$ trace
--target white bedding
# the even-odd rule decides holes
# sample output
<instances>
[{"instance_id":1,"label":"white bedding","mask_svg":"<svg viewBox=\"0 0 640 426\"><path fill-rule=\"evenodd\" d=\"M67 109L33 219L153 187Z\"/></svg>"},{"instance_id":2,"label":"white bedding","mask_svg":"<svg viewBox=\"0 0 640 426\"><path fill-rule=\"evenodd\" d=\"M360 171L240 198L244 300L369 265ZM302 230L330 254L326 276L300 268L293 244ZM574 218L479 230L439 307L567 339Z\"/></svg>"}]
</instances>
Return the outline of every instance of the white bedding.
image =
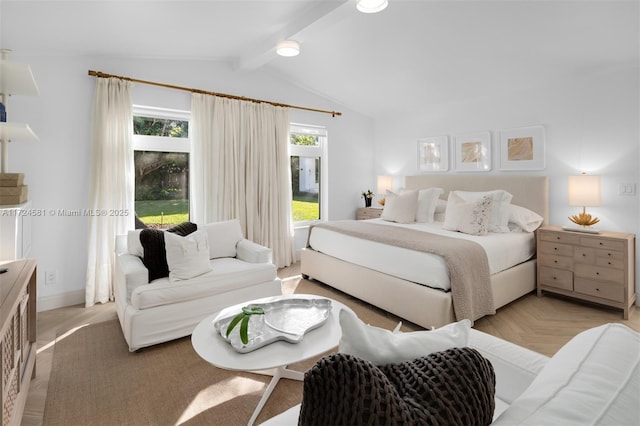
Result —
<instances>
[{"instance_id":1,"label":"white bedding","mask_svg":"<svg viewBox=\"0 0 640 426\"><path fill-rule=\"evenodd\" d=\"M440 256L362 239L321 228L314 227L309 238L309 246L315 250L351 263L406 280L439 289L450 290L450 281L446 264ZM532 232L493 233L483 236L474 236L442 229L442 222L402 224L372 218L370 221L390 226L398 226L477 242L484 248L487 254L490 272L492 275L528 260L535 254L535 238Z\"/></svg>"}]
</instances>

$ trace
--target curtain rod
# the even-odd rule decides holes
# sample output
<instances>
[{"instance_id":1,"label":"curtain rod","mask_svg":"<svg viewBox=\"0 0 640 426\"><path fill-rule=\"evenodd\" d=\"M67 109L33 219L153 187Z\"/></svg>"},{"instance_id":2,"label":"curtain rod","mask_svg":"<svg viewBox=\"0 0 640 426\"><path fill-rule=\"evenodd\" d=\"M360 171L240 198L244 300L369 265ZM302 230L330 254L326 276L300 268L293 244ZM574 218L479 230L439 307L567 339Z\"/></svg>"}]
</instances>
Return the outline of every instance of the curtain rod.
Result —
<instances>
[{"instance_id":1,"label":"curtain rod","mask_svg":"<svg viewBox=\"0 0 640 426\"><path fill-rule=\"evenodd\" d=\"M104 78L115 78L128 81L152 85L167 88L197 93L217 96L226 98L258 103L266 103L274 106L285 107L309 111L330 114L334 117L343 115L341 112L324 110L285 104L233 95L208 91L197 89L189 88L167 84L148 81L115 75L105 73L97 71L89 70L87 75Z\"/></svg>"}]
</instances>

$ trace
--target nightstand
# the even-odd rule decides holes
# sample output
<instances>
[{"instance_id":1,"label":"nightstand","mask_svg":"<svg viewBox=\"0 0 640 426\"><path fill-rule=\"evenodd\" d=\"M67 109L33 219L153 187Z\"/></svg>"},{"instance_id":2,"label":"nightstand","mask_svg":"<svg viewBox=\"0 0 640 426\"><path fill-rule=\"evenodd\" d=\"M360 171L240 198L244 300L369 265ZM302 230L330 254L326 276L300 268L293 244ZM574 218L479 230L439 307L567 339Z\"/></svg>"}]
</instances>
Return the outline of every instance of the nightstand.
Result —
<instances>
[{"instance_id":1,"label":"nightstand","mask_svg":"<svg viewBox=\"0 0 640 426\"><path fill-rule=\"evenodd\" d=\"M383 210L382 208L366 207L361 207L357 209L357 214L356 218L357 220L361 220L379 218L381 215Z\"/></svg>"},{"instance_id":2,"label":"nightstand","mask_svg":"<svg viewBox=\"0 0 640 426\"><path fill-rule=\"evenodd\" d=\"M635 289L635 234L602 231L598 235L567 231L557 226L544 226L537 231L537 293L540 297L543 291L559 294L622 309L624 318L628 319L630 308L636 300Z\"/></svg>"}]
</instances>

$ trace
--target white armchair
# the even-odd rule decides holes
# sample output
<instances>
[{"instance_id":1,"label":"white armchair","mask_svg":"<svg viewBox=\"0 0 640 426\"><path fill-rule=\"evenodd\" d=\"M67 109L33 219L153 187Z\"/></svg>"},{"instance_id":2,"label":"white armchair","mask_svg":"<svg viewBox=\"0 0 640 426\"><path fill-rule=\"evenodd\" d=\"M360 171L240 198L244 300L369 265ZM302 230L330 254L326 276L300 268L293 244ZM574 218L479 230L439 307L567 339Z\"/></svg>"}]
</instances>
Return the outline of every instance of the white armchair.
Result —
<instances>
[{"instance_id":1,"label":"white armchair","mask_svg":"<svg viewBox=\"0 0 640 426\"><path fill-rule=\"evenodd\" d=\"M228 306L263 297L281 295L281 282L277 275L277 268L272 264L272 250L244 238L238 220L231 220L198 226L198 231L205 231L207 235L211 271L188 279L173 280L168 277L148 281L149 273L142 260L143 250L139 238L140 231L130 231L128 235L116 236L116 257L114 279L114 291L118 317L130 351L189 335L203 318Z\"/></svg>"}]
</instances>

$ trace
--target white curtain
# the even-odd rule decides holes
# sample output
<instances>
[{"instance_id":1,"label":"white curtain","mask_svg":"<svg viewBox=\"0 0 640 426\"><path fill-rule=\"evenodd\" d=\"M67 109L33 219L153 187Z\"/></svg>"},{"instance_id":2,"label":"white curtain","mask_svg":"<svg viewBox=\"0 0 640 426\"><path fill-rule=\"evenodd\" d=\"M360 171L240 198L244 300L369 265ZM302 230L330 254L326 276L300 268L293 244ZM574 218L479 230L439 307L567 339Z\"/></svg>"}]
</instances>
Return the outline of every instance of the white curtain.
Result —
<instances>
[{"instance_id":1,"label":"white curtain","mask_svg":"<svg viewBox=\"0 0 640 426\"><path fill-rule=\"evenodd\" d=\"M275 265L281 267L290 265L295 257L291 203L292 196L289 151L289 112L286 108L201 94L192 94L192 112L191 135L192 139L191 182L192 221L202 223L238 218L248 239L271 248Z\"/></svg>"},{"instance_id":2,"label":"white curtain","mask_svg":"<svg viewBox=\"0 0 640 426\"><path fill-rule=\"evenodd\" d=\"M115 78L97 78L93 101L91 143L91 183L89 208L92 214L89 218L88 258L86 280L85 304L88 308L96 303L105 303L113 299L112 276L115 257L115 236L134 228L134 189L132 138L133 128L131 90L131 83Z\"/></svg>"}]
</instances>

